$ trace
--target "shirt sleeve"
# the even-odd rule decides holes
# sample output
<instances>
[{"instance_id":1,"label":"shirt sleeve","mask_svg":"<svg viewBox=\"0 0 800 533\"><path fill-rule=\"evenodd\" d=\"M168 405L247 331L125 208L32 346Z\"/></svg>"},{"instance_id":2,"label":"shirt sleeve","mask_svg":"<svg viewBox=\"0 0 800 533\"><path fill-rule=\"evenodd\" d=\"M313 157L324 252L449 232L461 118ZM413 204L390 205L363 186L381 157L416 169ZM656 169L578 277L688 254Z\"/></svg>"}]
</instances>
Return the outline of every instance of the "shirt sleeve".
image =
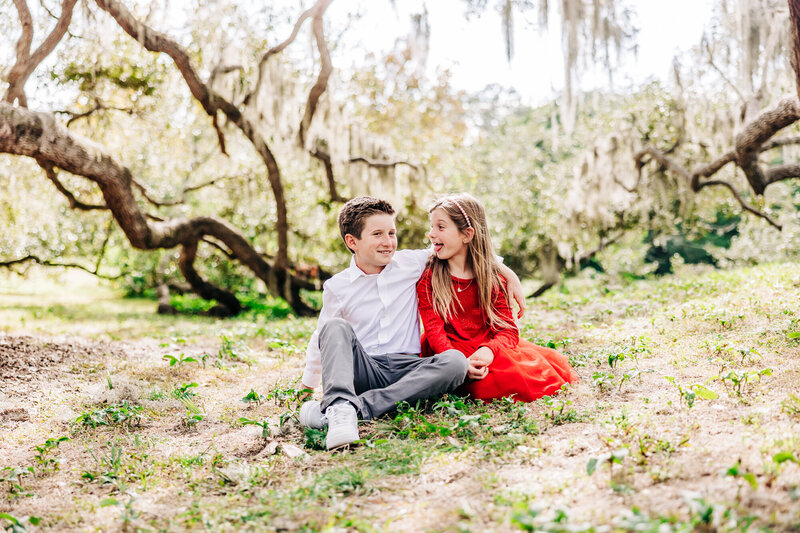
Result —
<instances>
[{"instance_id":1,"label":"shirt sleeve","mask_svg":"<svg viewBox=\"0 0 800 533\"><path fill-rule=\"evenodd\" d=\"M306 362L302 377L302 385L314 388L319 387L321 380L321 354L319 346L319 332L326 323L333 318L341 316L341 305L339 299L326 283L323 287L323 303L319 315L317 327L313 333L307 347L306 354Z\"/></svg>"},{"instance_id":2,"label":"shirt sleeve","mask_svg":"<svg viewBox=\"0 0 800 533\"><path fill-rule=\"evenodd\" d=\"M481 345L490 348L495 356L500 351L507 350L515 348L519 342L519 333L515 323L512 311L507 298L502 290L498 289L493 291L492 300L492 306L499 317L508 323L508 326L492 329L491 339ZM505 284L505 280L501 278L501 283Z\"/></svg>"},{"instance_id":3,"label":"shirt sleeve","mask_svg":"<svg viewBox=\"0 0 800 533\"><path fill-rule=\"evenodd\" d=\"M432 299L432 287L430 270L425 270L417 285L418 306L424 329L425 340L429 343L434 352L438 354L450 349L455 349L447 335L444 328L444 321L434 309Z\"/></svg>"},{"instance_id":4,"label":"shirt sleeve","mask_svg":"<svg viewBox=\"0 0 800 533\"><path fill-rule=\"evenodd\" d=\"M426 249L406 250L401 251L407 254L410 260L415 266L418 270L420 276L424 272L427 265L428 260L432 253L432 247Z\"/></svg>"}]
</instances>

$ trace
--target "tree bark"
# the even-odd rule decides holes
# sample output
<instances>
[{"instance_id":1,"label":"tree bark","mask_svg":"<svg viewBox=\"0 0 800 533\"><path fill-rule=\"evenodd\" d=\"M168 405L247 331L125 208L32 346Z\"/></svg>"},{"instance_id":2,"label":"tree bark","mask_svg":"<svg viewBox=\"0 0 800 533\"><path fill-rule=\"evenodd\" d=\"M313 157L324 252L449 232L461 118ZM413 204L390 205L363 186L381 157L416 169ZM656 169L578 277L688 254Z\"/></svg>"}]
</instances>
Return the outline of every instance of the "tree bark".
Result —
<instances>
[{"instance_id":1,"label":"tree bark","mask_svg":"<svg viewBox=\"0 0 800 533\"><path fill-rule=\"evenodd\" d=\"M293 299L290 303L295 311L304 315L314 314L298 297L301 288L314 289L314 282L290 274L287 268L282 268L283 276L275 276L275 266L270 264L250 244L239 231L223 221L210 217L156 221L148 219L138 206L133 191L133 179L130 170L96 145L71 133L49 114L31 111L0 102L0 152L34 158L45 168L56 167L94 182L102 192L106 205L132 246L144 250L182 246L181 269L194 290L205 297L213 298L226 308L228 314L237 314L241 308L233 295L202 280L193 267L198 241L207 236L213 237L228 249L231 257L239 261L265 282L273 293L279 296L289 293ZM275 278L280 279L281 287L275 286Z\"/></svg>"},{"instance_id":2,"label":"tree bark","mask_svg":"<svg viewBox=\"0 0 800 533\"><path fill-rule=\"evenodd\" d=\"M791 34L792 48L789 52L790 56L790 63L795 74L795 84L798 97L800 99L800 0L788 0L790 19L790 30Z\"/></svg>"}]
</instances>

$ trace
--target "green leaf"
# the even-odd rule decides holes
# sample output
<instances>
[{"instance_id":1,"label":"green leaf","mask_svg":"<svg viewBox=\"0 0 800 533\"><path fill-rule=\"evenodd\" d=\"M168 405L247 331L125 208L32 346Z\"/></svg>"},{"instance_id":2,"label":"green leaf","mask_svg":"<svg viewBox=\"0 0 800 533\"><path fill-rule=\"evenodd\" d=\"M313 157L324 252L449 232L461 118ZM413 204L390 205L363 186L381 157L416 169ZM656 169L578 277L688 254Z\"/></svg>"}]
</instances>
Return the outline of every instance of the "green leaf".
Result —
<instances>
[{"instance_id":1,"label":"green leaf","mask_svg":"<svg viewBox=\"0 0 800 533\"><path fill-rule=\"evenodd\" d=\"M719 398L718 394L702 385L696 384L692 388L698 397L707 400L713 400Z\"/></svg>"},{"instance_id":2,"label":"green leaf","mask_svg":"<svg viewBox=\"0 0 800 533\"><path fill-rule=\"evenodd\" d=\"M101 506L99 507L106 507L114 505L119 505L120 503L117 499L113 498L106 498L102 500L101 500L99 505Z\"/></svg>"},{"instance_id":3,"label":"green leaf","mask_svg":"<svg viewBox=\"0 0 800 533\"><path fill-rule=\"evenodd\" d=\"M749 483L751 487L754 491L758 489L758 484L756 478L754 474L750 472L746 472L742 477Z\"/></svg>"},{"instance_id":4,"label":"green leaf","mask_svg":"<svg viewBox=\"0 0 800 533\"><path fill-rule=\"evenodd\" d=\"M38 526L42 519L40 518L42 517L30 516L28 519L28 520L32 525L37 526Z\"/></svg>"},{"instance_id":5,"label":"green leaf","mask_svg":"<svg viewBox=\"0 0 800 533\"><path fill-rule=\"evenodd\" d=\"M15 517L7 513L1 512L0 513L0 518L6 519L7 520L13 524L18 525L19 525L19 520Z\"/></svg>"},{"instance_id":6,"label":"green leaf","mask_svg":"<svg viewBox=\"0 0 800 533\"><path fill-rule=\"evenodd\" d=\"M800 331L795 331L787 334L787 337L790 339L800 339Z\"/></svg>"},{"instance_id":7,"label":"green leaf","mask_svg":"<svg viewBox=\"0 0 800 533\"><path fill-rule=\"evenodd\" d=\"M590 476L594 473L597 467L598 462L598 458L591 458L588 462L586 467L587 473Z\"/></svg>"},{"instance_id":8,"label":"green leaf","mask_svg":"<svg viewBox=\"0 0 800 533\"><path fill-rule=\"evenodd\" d=\"M784 452L779 452L773 456L773 461L778 464L781 464L787 461L791 461L797 463L795 464L800 464L797 459L791 452L783 451Z\"/></svg>"}]
</instances>

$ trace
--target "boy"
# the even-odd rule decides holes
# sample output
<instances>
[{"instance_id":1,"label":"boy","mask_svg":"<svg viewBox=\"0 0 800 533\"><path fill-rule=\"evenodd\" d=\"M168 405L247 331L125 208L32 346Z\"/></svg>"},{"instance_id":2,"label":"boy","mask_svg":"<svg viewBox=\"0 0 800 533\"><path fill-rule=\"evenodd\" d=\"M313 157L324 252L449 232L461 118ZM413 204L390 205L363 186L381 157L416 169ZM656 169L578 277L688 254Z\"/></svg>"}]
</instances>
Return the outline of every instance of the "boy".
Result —
<instances>
[{"instance_id":1,"label":"boy","mask_svg":"<svg viewBox=\"0 0 800 533\"><path fill-rule=\"evenodd\" d=\"M429 250L396 250L397 242L393 208L388 202L365 196L349 200L339 213L338 224L343 241L353 255L350 266L324 283L323 302L317 328L309 342L302 384L311 390L324 381L323 400L305 402L300 411L301 425L318 428L329 425L325 447L330 450L358 440L358 414L367 421L393 409L397 402L418 400L450 391L463 384L470 362L460 351L449 350L430 358L420 358L420 339L416 286L430 254ZM522 291L517 276L506 268L511 292L522 307Z\"/></svg>"}]
</instances>

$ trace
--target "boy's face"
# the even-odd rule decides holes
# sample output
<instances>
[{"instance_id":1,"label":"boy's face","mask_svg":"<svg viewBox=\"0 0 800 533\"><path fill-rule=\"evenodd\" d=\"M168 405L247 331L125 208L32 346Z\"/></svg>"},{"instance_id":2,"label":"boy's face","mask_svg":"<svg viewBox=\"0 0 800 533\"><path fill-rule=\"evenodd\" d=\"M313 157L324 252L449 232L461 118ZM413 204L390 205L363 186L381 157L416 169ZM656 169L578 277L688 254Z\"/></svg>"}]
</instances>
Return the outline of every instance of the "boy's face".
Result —
<instances>
[{"instance_id":1,"label":"boy's face","mask_svg":"<svg viewBox=\"0 0 800 533\"><path fill-rule=\"evenodd\" d=\"M388 214L382 213L371 215L365 219L363 228L360 238L349 234L345 236L346 243L354 253L357 266L367 274L375 274L381 272L385 266L389 264L397 247L397 241L394 217Z\"/></svg>"}]
</instances>

